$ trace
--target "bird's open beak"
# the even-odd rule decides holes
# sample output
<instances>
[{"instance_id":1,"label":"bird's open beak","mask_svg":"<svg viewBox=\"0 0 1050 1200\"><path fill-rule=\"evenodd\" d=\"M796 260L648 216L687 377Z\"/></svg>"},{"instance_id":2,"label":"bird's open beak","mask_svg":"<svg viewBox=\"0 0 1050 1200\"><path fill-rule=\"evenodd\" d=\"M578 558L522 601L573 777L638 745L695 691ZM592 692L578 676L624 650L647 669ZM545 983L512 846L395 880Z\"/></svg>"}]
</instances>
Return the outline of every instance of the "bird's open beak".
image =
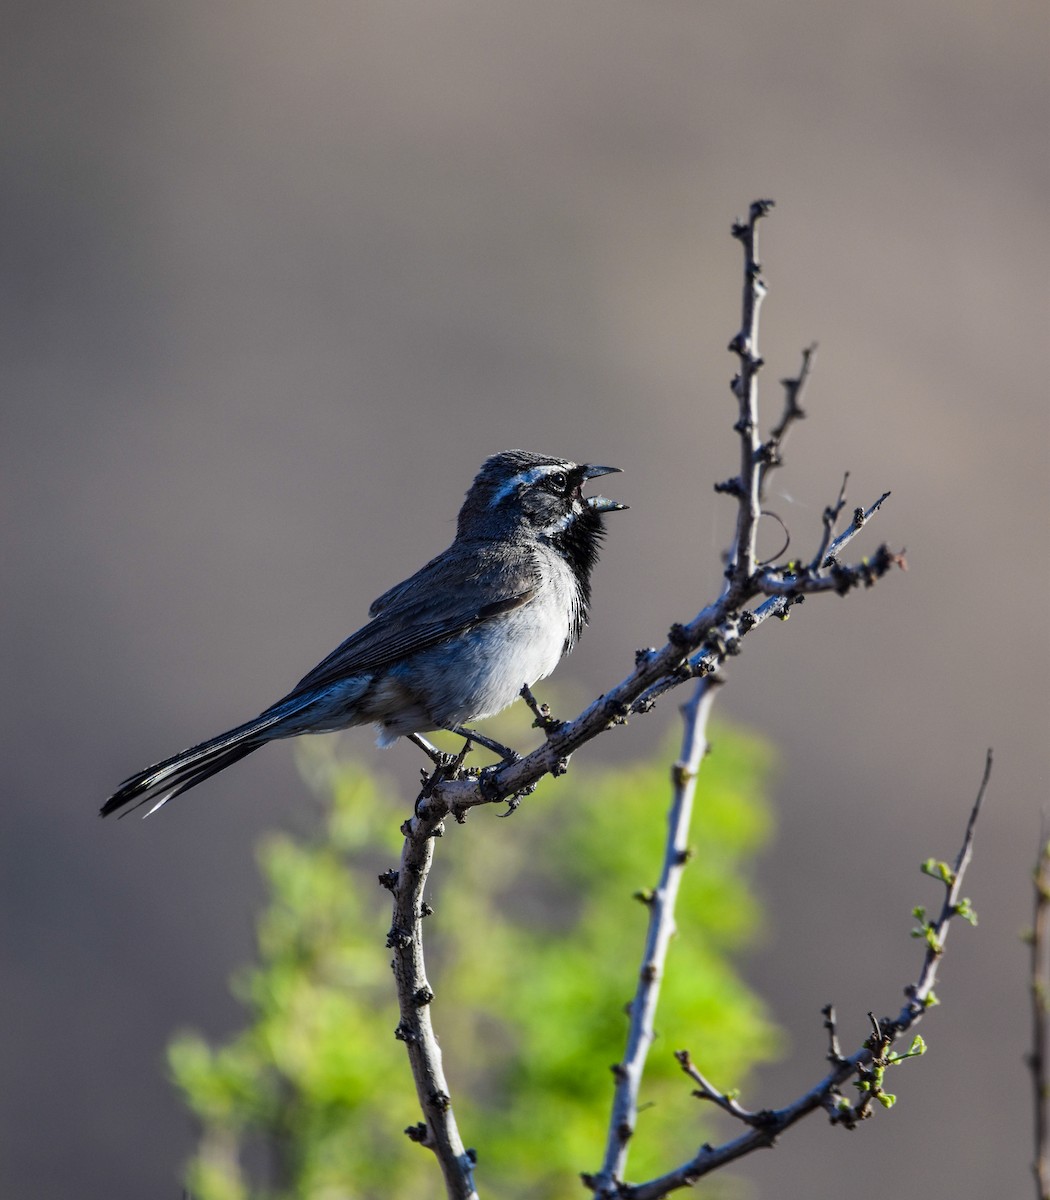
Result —
<instances>
[{"instance_id":1,"label":"bird's open beak","mask_svg":"<svg viewBox=\"0 0 1050 1200\"><path fill-rule=\"evenodd\" d=\"M586 505L597 512L604 512L626 510L628 506L600 495L586 498ZM583 479L588 480L612 473L621 473L621 469L616 467L596 465L586 465L583 471Z\"/></svg>"}]
</instances>

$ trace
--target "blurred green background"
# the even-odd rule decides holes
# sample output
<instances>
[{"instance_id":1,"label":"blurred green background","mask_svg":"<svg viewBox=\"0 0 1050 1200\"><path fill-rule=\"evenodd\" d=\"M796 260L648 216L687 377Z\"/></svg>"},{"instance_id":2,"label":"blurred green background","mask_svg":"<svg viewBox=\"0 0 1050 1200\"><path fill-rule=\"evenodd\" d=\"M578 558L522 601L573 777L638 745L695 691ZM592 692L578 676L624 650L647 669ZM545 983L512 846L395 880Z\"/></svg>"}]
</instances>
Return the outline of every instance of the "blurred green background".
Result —
<instances>
[{"instance_id":1,"label":"blurred green background","mask_svg":"<svg viewBox=\"0 0 1050 1200\"><path fill-rule=\"evenodd\" d=\"M600 1165L613 1092L609 1064L621 1058L628 1024L623 1010L636 985L648 913L633 894L655 884L662 860L673 746L651 765L572 773L564 788L547 782L525 803L535 814L531 821L447 823L427 894L434 911L425 928L433 1016L461 1133L478 1152L478 1187L483 1193L521 1198L577 1195L580 1172ZM234 986L249 1019L238 1037L214 1051L195 1033L178 1039L169 1052L173 1073L202 1125L202 1139L187 1179L197 1200L240 1200L265 1194L304 1198L445 1195L436 1161L403 1134L420 1116L404 1047L392 1037L399 1018L383 936L390 919L390 897L376 885L377 872L398 861L401 838L383 812L384 781L370 777L359 762L340 763L327 752L331 739L304 747L303 761L325 808L318 832L305 840L277 834L265 840L260 856L271 900L258 929L259 965L239 975ZM683 878L673 942L643 1091L629 1178L649 1178L690 1157L714 1128L710 1106L697 1103L671 1052L686 1046L725 1090L743 1086L750 1063L775 1057L776 1039L763 1005L741 982L731 962L754 937L758 911L749 883L753 853L768 834L769 814L760 789L770 755L758 740L720 729L698 787L693 856Z\"/></svg>"}]
</instances>

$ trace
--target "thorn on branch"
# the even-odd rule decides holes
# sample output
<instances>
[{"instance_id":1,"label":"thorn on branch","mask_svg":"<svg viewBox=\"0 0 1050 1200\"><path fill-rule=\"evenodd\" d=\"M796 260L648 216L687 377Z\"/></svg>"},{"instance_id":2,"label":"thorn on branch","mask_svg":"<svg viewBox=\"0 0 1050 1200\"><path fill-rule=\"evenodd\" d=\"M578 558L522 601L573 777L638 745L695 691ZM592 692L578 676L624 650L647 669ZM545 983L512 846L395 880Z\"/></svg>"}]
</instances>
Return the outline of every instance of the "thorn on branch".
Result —
<instances>
[{"instance_id":1,"label":"thorn on branch","mask_svg":"<svg viewBox=\"0 0 1050 1200\"><path fill-rule=\"evenodd\" d=\"M670 628L667 635L668 642L675 647L679 649L683 649L688 648L691 644L691 640L685 626L676 622Z\"/></svg>"},{"instance_id":2,"label":"thorn on branch","mask_svg":"<svg viewBox=\"0 0 1050 1200\"><path fill-rule=\"evenodd\" d=\"M767 470L782 465L777 443L771 437L759 447L756 456L757 463Z\"/></svg>"},{"instance_id":3,"label":"thorn on branch","mask_svg":"<svg viewBox=\"0 0 1050 1200\"><path fill-rule=\"evenodd\" d=\"M776 203L771 199L756 200L750 205L748 222L738 221L734 222L731 228L732 236L738 240L745 241L751 237L754 225L762 218L766 216Z\"/></svg>"},{"instance_id":4,"label":"thorn on branch","mask_svg":"<svg viewBox=\"0 0 1050 1200\"><path fill-rule=\"evenodd\" d=\"M711 630L701 648L704 655L720 661L725 658L729 652L726 639L718 629Z\"/></svg>"},{"instance_id":5,"label":"thorn on branch","mask_svg":"<svg viewBox=\"0 0 1050 1200\"><path fill-rule=\"evenodd\" d=\"M712 486L716 494L724 494L738 499L743 496L743 488L739 477L734 477L722 482L717 482Z\"/></svg>"},{"instance_id":6,"label":"thorn on branch","mask_svg":"<svg viewBox=\"0 0 1050 1200\"><path fill-rule=\"evenodd\" d=\"M386 941L386 947L391 949L402 950L407 948L411 945L412 937L411 931L406 930L397 926L392 926L388 933Z\"/></svg>"},{"instance_id":7,"label":"thorn on branch","mask_svg":"<svg viewBox=\"0 0 1050 1200\"><path fill-rule=\"evenodd\" d=\"M608 700L606 706L608 727L623 726L628 724L628 718L631 713L631 706L625 702L620 700Z\"/></svg>"},{"instance_id":8,"label":"thorn on branch","mask_svg":"<svg viewBox=\"0 0 1050 1200\"><path fill-rule=\"evenodd\" d=\"M671 768L671 778L673 786L678 789L684 787L689 780L696 777L696 772L689 769L687 765L681 761L676 761Z\"/></svg>"},{"instance_id":9,"label":"thorn on branch","mask_svg":"<svg viewBox=\"0 0 1050 1200\"><path fill-rule=\"evenodd\" d=\"M545 703L541 704L537 701L529 686L525 684L521 689L520 694L534 715L533 727L541 729L547 737L563 726L563 721L553 718L549 705Z\"/></svg>"}]
</instances>

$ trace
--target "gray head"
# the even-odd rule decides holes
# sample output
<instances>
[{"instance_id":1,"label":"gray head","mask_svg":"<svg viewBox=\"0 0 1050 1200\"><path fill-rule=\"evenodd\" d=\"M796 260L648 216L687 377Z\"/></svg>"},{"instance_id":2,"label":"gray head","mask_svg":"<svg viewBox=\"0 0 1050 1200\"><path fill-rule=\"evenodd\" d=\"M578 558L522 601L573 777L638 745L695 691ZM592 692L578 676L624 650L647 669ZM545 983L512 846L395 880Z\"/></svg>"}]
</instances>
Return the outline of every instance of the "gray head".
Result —
<instances>
[{"instance_id":1,"label":"gray head","mask_svg":"<svg viewBox=\"0 0 1050 1200\"><path fill-rule=\"evenodd\" d=\"M551 541L560 540L578 524L599 538L603 531L601 513L623 509L627 506L600 496L584 497L581 490L588 480L604 475L619 472L619 468L575 463L570 460L515 449L494 455L486 460L469 490L459 515L458 538L483 537L530 531Z\"/></svg>"},{"instance_id":2,"label":"gray head","mask_svg":"<svg viewBox=\"0 0 1050 1200\"><path fill-rule=\"evenodd\" d=\"M574 573L578 589L578 601L567 646L571 647L586 622L590 597L590 578L605 531L602 517L605 512L624 510L627 506L601 496L583 497L582 489L587 480L618 472L619 468L585 464L513 449L487 458L468 493L459 515L457 540L507 538L517 540L535 539L544 542L561 555Z\"/></svg>"}]
</instances>

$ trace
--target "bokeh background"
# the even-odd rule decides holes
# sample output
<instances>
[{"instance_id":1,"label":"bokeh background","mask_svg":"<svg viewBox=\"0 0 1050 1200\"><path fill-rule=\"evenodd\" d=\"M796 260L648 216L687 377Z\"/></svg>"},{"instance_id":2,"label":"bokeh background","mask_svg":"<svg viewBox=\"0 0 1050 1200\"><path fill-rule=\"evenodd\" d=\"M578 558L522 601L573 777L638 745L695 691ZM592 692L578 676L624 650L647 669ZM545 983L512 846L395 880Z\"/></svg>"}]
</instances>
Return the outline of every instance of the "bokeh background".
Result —
<instances>
[{"instance_id":1,"label":"bokeh background","mask_svg":"<svg viewBox=\"0 0 1050 1200\"><path fill-rule=\"evenodd\" d=\"M1031 1191L1025 952L1021 943L1048 774L1046 625L1047 13L1036 1L894 0L868 7L818 0L323 3L9 0L0 47L3 98L2 381L3 740L0 1193L12 1197L172 1197L194 1131L163 1075L163 1046L179 1026L222 1036L240 1020L226 976L251 956L257 836L313 819L288 748L269 748L149 822L99 823L96 806L132 770L257 712L360 623L372 598L448 542L462 492L486 454L516 445L624 467L609 491L624 500L597 576L592 629L559 675L585 694L623 678L635 647L652 643L714 595L733 508L710 487L736 469L728 342L739 318L739 256L728 225L759 194L778 202L763 230L765 399L770 414L804 343L821 342L807 410L775 482L775 506L802 554L848 467L855 501L894 492L867 543L907 547L910 570L846 601L820 600L748 642L719 704L779 745L778 838L753 881L770 910L766 945L745 964L791 1040L744 1101L783 1104L819 1075L825 1045L818 1008L834 999L848 1045L865 1035L865 1011L894 1012L919 960L908 909L940 897L916 870L925 855L953 856L989 744L997 764L968 889L982 923L954 930L938 991L945 1003L923 1027L932 1055L902 1072L899 1107L848 1136L816 1119L733 1172L760 1196L1025 1196ZM624 759L651 752L676 719L671 701L604 743ZM414 751L396 747L380 760L404 787L389 816L401 820L418 767ZM458 836L514 836L481 813ZM556 811L526 806L518 820L556 822ZM353 753L372 753L367 731L348 735Z\"/></svg>"}]
</instances>

